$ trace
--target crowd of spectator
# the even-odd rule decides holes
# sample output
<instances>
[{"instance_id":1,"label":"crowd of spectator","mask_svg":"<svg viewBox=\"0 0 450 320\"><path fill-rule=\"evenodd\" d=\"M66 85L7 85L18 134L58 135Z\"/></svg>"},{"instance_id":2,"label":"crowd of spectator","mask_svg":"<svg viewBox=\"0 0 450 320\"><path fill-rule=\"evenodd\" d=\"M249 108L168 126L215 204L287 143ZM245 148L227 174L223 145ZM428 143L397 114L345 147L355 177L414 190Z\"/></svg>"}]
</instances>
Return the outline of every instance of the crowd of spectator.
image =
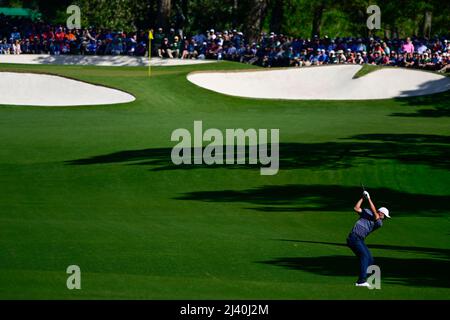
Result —
<instances>
[{"instance_id":1,"label":"crowd of spectator","mask_svg":"<svg viewBox=\"0 0 450 320\"><path fill-rule=\"evenodd\" d=\"M147 53L148 40L148 36L146 32L136 32L132 33L116 32L109 30L92 28L69 30L63 26L54 26L41 22L34 23L27 19L17 18L11 18L0 15L0 54L42 54L61 55L65 54L80 55L139 55L143 56Z\"/></svg>"},{"instance_id":2,"label":"crowd of spectator","mask_svg":"<svg viewBox=\"0 0 450 320\"><path fill-rule=\"evenodd\" d=\"M329 64L367 64L417 68L443 72L450 72L450 42L446 39L436 37L432 39L414 38L399 39L361 38L344 38L314 37L310 39L297 38L273 33L262 33L257 41L249 42L241 31L236 30L218 31L213 29L187 37L181 32L173 29L165 30L159 28L153 32L152 49L153 56L170 59L208 59L236 61L268 67L299 67ZM103 55L124 55L143 56L148 55L149 42L147 31L133 32L114 31L92 27L79 30L68 30L63 26L53 26L42 22L34 23L28 20L0 16L0 54Z\"/></svg>"}]
</instances>

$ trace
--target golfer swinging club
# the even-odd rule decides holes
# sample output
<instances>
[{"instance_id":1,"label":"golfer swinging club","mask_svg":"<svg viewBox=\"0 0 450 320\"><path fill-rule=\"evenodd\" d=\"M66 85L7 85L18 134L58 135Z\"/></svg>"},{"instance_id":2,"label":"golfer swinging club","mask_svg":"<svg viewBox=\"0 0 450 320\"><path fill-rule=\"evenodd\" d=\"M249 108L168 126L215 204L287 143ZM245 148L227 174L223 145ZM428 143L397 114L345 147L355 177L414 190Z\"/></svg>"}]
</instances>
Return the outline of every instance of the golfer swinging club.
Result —
<instances>
[{"instance_id":1,"label":"golfer swinging club","mask_svg":"<svg viewBox=\"0 0 450 320\"><path fill-rule=\"evenodd\" d=\"M390 218L389 211L387 208L382 207L377 210L370 197L369 193L364 190L362 198L355 205L354 210L359 214L360 218L355 224L347 239L347 244L359 259L360 268L359 278L355 286L370 287L370 285L367 281L367 268L375 263L369 250L364 241L367 236L372 232L380 228L383 224L382 220L386 217ZM370 204L370 209L364 208L360 208L365 198Z\"/></svg>"}]
</instances>

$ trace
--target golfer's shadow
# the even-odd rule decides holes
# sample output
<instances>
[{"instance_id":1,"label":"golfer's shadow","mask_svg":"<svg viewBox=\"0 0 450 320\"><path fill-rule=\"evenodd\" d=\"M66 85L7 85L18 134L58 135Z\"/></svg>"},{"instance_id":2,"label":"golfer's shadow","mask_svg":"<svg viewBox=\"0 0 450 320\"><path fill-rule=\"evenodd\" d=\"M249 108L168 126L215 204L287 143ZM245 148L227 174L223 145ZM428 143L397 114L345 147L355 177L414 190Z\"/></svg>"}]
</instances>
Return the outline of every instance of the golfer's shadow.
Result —
<instances>
[{"instance_id":1,"label":"golfer's shadow","mask_svg":"<svg viewBox=\"0 0 450 320\"><path fill-rule=\"evenodd\" d=\"M375 264L379 266L381 270L382 283L407 285L423 287L435 287L450 288L450 282L448 274L450 269L449 250L437 249L439 251L432 251L435 249L424 248L406 247L392 246L393 250L404 250L409 252L424 253L435 253L441 259L425 258L407 258L385 257L375 257ZM285 257L277 258L267 261L259 261L262 263L295 270L304 271L326 276L342 276L357 277L359 264L356 257L349 255L333 255L331 256L307 257ZM381 246L380 249L392 249L388 246ZM333 245L335 243L322 243ZM312 243L306 240L305 243ZM377 247L376 245L371 248Z\"/></svg>"}]
</instances>

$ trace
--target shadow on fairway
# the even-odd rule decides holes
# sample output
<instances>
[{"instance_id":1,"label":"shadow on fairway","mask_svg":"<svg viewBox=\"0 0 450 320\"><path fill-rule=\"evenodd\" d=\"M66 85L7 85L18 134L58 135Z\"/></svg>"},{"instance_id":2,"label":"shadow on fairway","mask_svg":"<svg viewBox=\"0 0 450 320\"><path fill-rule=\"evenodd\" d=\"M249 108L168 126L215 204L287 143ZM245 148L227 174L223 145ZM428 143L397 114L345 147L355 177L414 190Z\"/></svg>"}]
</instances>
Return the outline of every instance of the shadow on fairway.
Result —
<instances>
[{"instance_id":1,"label":"shadow on fairway","mask_svg":"<svg viewBox=\"0 0 450 320\"><path fill-rule=\"evenodd\" d=\"M372 164L382 160L393 160L404 164L425 165L445 169L450 169L450 141L448 136L408 134L379 134L375 135L360 135L346 138L359 141L312 143L283 143L279 144L280 170L299 169L310 169L315 170L348 168L364 164ZM123 151L81 159L68 161L65 163L73 165L86 165L120 163L120 164L149 166L151 171L176 170L211 169L217 168L236 169L250 168L259 170L260 165L185 165L175 166L171 160L172 148L156 148L148 149Z\"/></svg>"},{"instance_id":2,"label":"shadow on fairway","mask_svg":"<svg viewBox=\"0 0 450 320\"><path fill-rule=\"evenodd\" d=\"M354 205L353 197L361 192L360 187L351 187L332 185L284 185L282 186L267 186L239 191L233 190L192 192L177 198L179 200L187 200L228 203L235 202L257 205L248 209L266 212L314 212L337 211L351 211ZM398 191L386 188L371 188L370 192L377 197L375 202L377 206L387 206L395 216L407 215L436 216L444 216L450 209L450 197L433 195L413 194Z\"/></svg>"},{"instance_id":3,"label":"shadow on fairway","mask_svg":"<svg viewBox=\"0 0 450 320\"><path fill-rule=\"evenodd\" d=\"M427 259L407 259L387 257L377 257L374 262L381 268L382 287L384 282L385 283L429 287L435 287L450 288L450 281L448 275L448 271L450 267L450 261ZM344 256L332 255L334 256L310 257L288 257L278 258L267 261L257 262L290 269L309 272L326 276L353 276L357 277L359 265L356 257L350 256Z\"/></svg>"},{"instance_id":4,"label":"shadow on fairway","mask_svg":"<svg viewBox=\"0 0 450 320\"><path fill-rule=\"evenodd\" d=\"M422 117L429 118L450 117L450 91L446 91L446 92L438 94L429 95L414 97L405 98L401 98L395 99L400 103L408 106L417 107L424 107L424 109L420 109L410 113L394 113L390 116L405 117Z\"/></svg>"},{"instance_id":5,"label":"shadow on fairway","mask_svg":"<svg viewBox=\"0 0 450 320\"><path fill-rule=\"evenodd\" d=\"M398 251L417 254L424 254L429 255L434 258L450 260L450 249L434 248L423 247L409 246L387 245L373 244L369 244L370 249L378 249L383 250ZM327 245L343 247L347 248L347 244L343 243L328 242L316 241L300 240L279 239L275 239L273 240L288 242L311 244Z\"/></svg>"},{"instance_id":6,"label":"shadow on fairway","mask_svg":"<svg viewBox=\"0 0 450 320\"><path fill-rule=\"evenodd\" d=\"M450 144L450 136L433 135L419 134L362 134L343 139L348 140L377 141L384 142L401 143L403 144L407 143L409 148L409 144Z\"/></svg>"}]
</instances>

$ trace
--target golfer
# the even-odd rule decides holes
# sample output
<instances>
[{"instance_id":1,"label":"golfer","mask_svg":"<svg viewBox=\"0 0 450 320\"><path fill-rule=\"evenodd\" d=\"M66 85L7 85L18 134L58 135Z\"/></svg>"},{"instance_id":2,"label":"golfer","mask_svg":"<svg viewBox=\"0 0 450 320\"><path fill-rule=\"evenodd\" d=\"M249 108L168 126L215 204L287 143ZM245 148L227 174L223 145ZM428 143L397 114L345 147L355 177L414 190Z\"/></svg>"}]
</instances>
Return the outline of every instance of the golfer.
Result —
<instances>
[{"instance_id":1,"label":"golfer","mask_svg":"<svg viewBox=\"0 0 450 320\"><path fill-rule=\"evenodd\" d=\"M355 224L347 239L347 244L359 259L360 267L360 271L358 281L356 282L356 286L366 287L370 287L370 285L367 281L367 268L375 263L369 250L364 241L367 236L372 232L382 227L383 223L382 221L385 217L390 218L389 211L387 208L382 207L377 210L371 199L368 192L364 190L363 197L356 203L354 210L359 214L360 218ZM364 208L360 208L365 198L370 204L370 209Z\"/></svg>"}]
</instances>

